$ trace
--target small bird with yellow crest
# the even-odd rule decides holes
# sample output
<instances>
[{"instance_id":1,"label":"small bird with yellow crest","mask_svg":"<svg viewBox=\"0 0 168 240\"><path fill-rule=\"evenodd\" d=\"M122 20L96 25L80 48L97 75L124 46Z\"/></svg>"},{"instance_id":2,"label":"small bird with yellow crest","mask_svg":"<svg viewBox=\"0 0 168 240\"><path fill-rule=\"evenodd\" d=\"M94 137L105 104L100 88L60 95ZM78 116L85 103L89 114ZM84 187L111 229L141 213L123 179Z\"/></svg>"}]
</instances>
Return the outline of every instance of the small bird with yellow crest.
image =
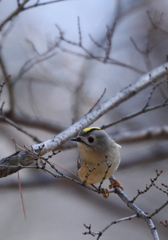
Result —
<instances>
[{"instance_id":1,"label":"small bird with yellow crest","mask_svg":"<svg viewBox=\"0 0 168 240\"><path fill-rule=\"evenodd\" d=\"M89 127L91 128L86 128L80 131L77 137L70 140L76 141L80 152L80 155L77 164L77 168L76 172L80 179L84 182L91 185L92 184L100 183L111 176L116 171L119 166L120 162L120 150L121 146L116 143L106 132L102 130L98 127ZM121 186L117 180L113 179L113 180L117 185Z\"/></svg>"}]
</instances>

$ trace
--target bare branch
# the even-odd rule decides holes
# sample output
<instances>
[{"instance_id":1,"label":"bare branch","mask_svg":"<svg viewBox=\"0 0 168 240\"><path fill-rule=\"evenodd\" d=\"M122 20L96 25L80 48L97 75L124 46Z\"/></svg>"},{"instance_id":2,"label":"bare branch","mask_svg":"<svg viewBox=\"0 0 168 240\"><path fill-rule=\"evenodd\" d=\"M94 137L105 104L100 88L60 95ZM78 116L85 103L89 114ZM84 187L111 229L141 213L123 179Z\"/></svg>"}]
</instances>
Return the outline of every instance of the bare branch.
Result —
<instances>
[{"instance_id":1,"label":"bare branch","mask_svg":"<svg viewBox=\"0 0 168 240\"><path fill-rule=\"evenodd\" d=\"M154 17L153 18L148 10L147 13L148 19L149 19L152 26L148 31L146 45L144 49L143 50L139 48L137 44L132 37L130 39L133 45L138 52L143 55L148 71L152 69L152 65L149 56L154 48L155 46L156 39L157 35L157 31L160 27L163 21L163 13L161 13L155 12Z\"/></svg>"},{"instance_id":2,"label":"bare branch","mask_svg":"<svg viewBox=\"0 0 168 240\"><path fill-rule=\"evenodd\" d=\"M18 174L18 181L20 194L22 206L23 211L25 220L26 220L26 213L24 204L22 192L20 179L19 172L19 170L17 174Z\"/></svg>"},{"instance_id":3,"label":"bare branch","mask_svg":"<svg viewBox=\"0 0 168 240\"><path fill-rule=\"evenodd\" d=\"M93 59L98 61L104 63L104 61L108 64L118 65L119 66L130 69L139 73L143 74L145 72L140 70L138 68L134 67L131 65L126 64L111 58L109 56L107 57L106 58L107 54L109 55L111 47L111 43L108 47L105 48L105 57L99 56L98 56L94 54L89 50L83 46L82 42L79 41L79 43L75 42L69 40L64 37L64 33L63 32L57 24L56 26L59 32L59 39L68 44L81 49L83 50L84 54L83 53L79 53L69 49L58 46L61 51L71 54L88 59L89 60L93 60ZM113 32L113 28L111 33L112 34ZM80 33L78 33L81 34L81 30L80 29ZM79 35L79 40L80 39L80 35ZM96 43L95 40L94 42Z\"/></svg>"},{"instance_id":4,"label":"bare branch","mask_svg":"<svg viewBox=\"0 0 168 240\"><path fill-rule=\"evenodd\" d=\"M0 85L0 93L1 95L4 85L6 84L6 80L1 84ZM10 77L9 75L8 77Z\"/></svg>"},{"instance_id":5,"label":"bare branch","mask_svg":"<svg viewBox=\"0 0 168 240\"><path fill-rule=\"evenodd\" d=\"M140 49L135 41L131 36L130 39L133 45L138 52L144 55L145 54L146 54L145 50Z\"/></svg>"},{"instance_id":6,"label":"bare branch","mask_svg":"<svg viewBox=\"0 0 168 240\"><path fill-rule=\"evenodd\" d=\"M14 114L16 115L12 116L10 112L4 112L4 114L7 118L11 119L15 123L23 125L27 127L31 127L33 128L40 129L51 132L52 133L58 133L66 129L68 127L63 125L54 123L44 119L39 119L25 115L22 116ZM0 121L3 121L4 123L4 120L0 115Z\"/></svg>"},{"instance_id":7,"label":"bare branch","mask_svg":"<svg viewBox=\"0 0 168 240\"><path fill-rule=\"evenodd\" d=\"M168 189L166 190L165 190L161 187L157 186L156 183L153 183L153 186L163 193L167 195L168 197ZM162 184L162 186L165 186L165 184Z\"/></svg>"},{"instance_id":8,"label":"bare branch","mask_svg":"<svg viewBox=\"0 0 168 240\"><path fill-rule=\"evenodd\" d=\"M0 27L0 33L2 29L6 23L10 21L15 17L22 11L24 10L24 6L27 5L25 4L31 0L24 0L22 4L18 4L18 8L9 15L5 20L1 22Z\"/></svg>"},{"instance_id":9,"label":"bare branch","mask_svg":"<svg viewBox=\"0 0 168 240\"><path fill-rule=\"evenodd\" d=\"M79 46L82 46L82 36L80 24L80 17L78 15L78 27L79 41Z\"/></svg>"},{"instance_id":10,"label":"bare branch","mask_svg":"<svg viewBox=\"0 0 168 240\"><path fill-rule=\"evenodd\" d=\"M104 64L105 62L106 64L107 59L109 59L110 54L112 47L112 39L115 29L117 21L117 17L114 21L113 25L112 26L110 30L108 26L107 27L107 34L106 32L107 44L105 50Z\"/></svg>"},{"instance_id":11,"label":"bare branch","mask_svg":"<svg viewBox=\"0 0 168 240\"><path fill-rule=\"evenodd\" d=\"M104 95L106 91L106 88L105 88L102 94L93 106L89 111L88 113L92 111L96 106L96 104L97 106L99 102L100 102Z\"/></svg>"},{"instance_id":12,"label":"bare branch","mask_svg":"<svg viewBox=\"0 0 168 240\"><path fill-rule=\"evenodd\" d=\"M97 240L103 235L103 233L113 225L124 221L130 220L134 218L140 218L144 220L147 224L149 229L150 229L152 236L154 240L159 240L158 232L157 231L155 227L153 222L152 217L160 211L167 206L168 202L167 200L161 207L156 210L155 210L153 214L149 215L142 210L136 205L133 202L134 200L131 201L126 195L119 187L115 186L115 189L114 187L115 192L120 198L135 214L131 216L122 218L118 220L113 221L109 224L102 230L97 232L93 232L91 229L91 223L88 227L85 223L84 225L88 231L82 234L86 235L88 234L92 236L97 236ZM150 186L143 191L142 194L146 192L152 187L152 183L157 181L158 178L162 172L156 172L157 176L153 179L151 179L151 183ZM139 192L137 196L141 195L140 194ZM137 198L136 196L135 200Z\"/></svg>"},{"instance_id":13,"label":"bare branch","mask_svg":"<svg viewBox=\"0 0 168 240\"><path fill-rule=\"evenodd\" d=\"M28 10L35 7L38 7L50 4L61 2L69 1L71 0L52 0L54 1L49 1L41 3L40 4L38 0L36 3L24 8L24 10Z\"/></svg>"},{"instance_id":14,"label":"bare branch","mask_svg":"<svg viewBox=\"0 0 168 240\"><path fill-rule=\"evenodd\" d=\"M9 124L15 128L19 131L25 134L31 138L32 138L32 140L36 142L37 143L43 142L40 140L35 136L31 134L26 131L20 126L16 124L16 123L9 119L5 116L3 111L4 101L0 109L0 114L5 122Z\"/></svg>"},{"instance_id":15,"label":"bare branch","mask_svg":"<svg viewBox=\"0 0 168 240\"><path fill-rule=\"evenodd\" d=\"M106 230L110 228L112 225L125 221L132 220L132 219L137 217L137 215L135 214L133 215L128 217L124 217L120 219L113 221L109 224L102 230L98 232L95 232L91 231L91 225L87 226L88 225L84 224L85 228L89 230L88 231L83 233L85 235L97 236L97 240L100 239L100 238Z\"/></svg>"},{"instance_id":16,"label":"bare branch","mask_svg":"<svg viewBox=\"0 0 168 240\"><path fill-rule=\"evenodd\" d=\"M122 132L122 134L118 134L113 136L114 140L120 144L125 143L127 144L132 143L130 144L142 141L155 140L159 140L168 139L168 126L161 126L157 127L151 127L146 129L134 131Z\"/></svg>"},{"instance_id":17,"label":"bare branch","mask_svg":"<svg viewBox=\"0 0 168 240\"><path fill-rule=\"evenodd\" d=\"M153 82L155 82L158 78L163 76L167 74L167 72L164 68L168 65L167 63L155 69L154 70L147 74L142 76L139 80L139 81L125 88L118 93L113 97L101 104L95 107L91 112L84 116L84 117L74 124L68 129L63 132L55 137L51 139L46 141L43 143L45 146L42 152L42 154L43 154L49 151L54 150L61 144L62 144L72 136L77 133L80 129L85 127L91 124L105 113L117 106L126 100L129 99L134 96L143 89ZM35 151L38 151L38 148L42 145L34 145L33 147ZM151 76L151 78L148 77Z\"/></svg>"},{"instance_id":18,"label":"bare branch","mask_svg":"<svg viewBox=\"0 0 168 240\"><path fill-rule=\"evenodd\" d=\"M49 60L48 59L53 57L53 55L54 57L56 53L51 53L47 52L47 54L45 51L45 53L39 56L33 57L25 62L21 68L18 75L15 79L14 81L15 81L21 78L23 75L37 64L41 62L44 62L45 60Z\"/></svg>"},{"instance_id":19,"label":"bare branch","mask_svg":"<svg viewBox=\"0 0 168 240\"><path fill-rule=\"evenodd\" d=\"M11 83L11 75L8 74L5 63L2 53L2 50L0 46L0 67L2 71L4 78L4 80L6 83L7 88L9 93L9 97L10 109L11 114L13 114L14 106L14 94L13 89Z\"/></svg>"},{"instance_id":20,"label":"bare branch","mask_svg":"<svg viewBox=\"0 0 168 240\"><path fill-rule=\"evenodd\" d=\"M168 205L168 201L167 201L163 204L150 215L150 217L152 217L157 214L162 210Z\"/></svg>"},{"instance_id":21,"label":"bare branch","mask_svg":"<svg viewBox=\"0 0 168 240\"><path fill-rule=\"evenodd\" d=\"M72 114L73 117L72 122L73 123L79 119L80 111L80 104L79 104L81 97L81 91L84 85L85 81L85 75L86 73L85 64L83 64L80 73L79 71L79 75L78 80L76 86L72 89L74 89L73 93L72 97L73 96Z\"/></svg>"},{"instance_id":22,"label":"bare branch","mask_svg":"<svg viewBox=\"0 0 168 240\"><path fill-rule=\"evenodd\" d=\"M16 18L14 20L13 18L10 22L10 23L6 29L5 28L3 32L3 29L0 33L0 46L2 49L3 43L5 39L12 29L13 29Z\"/></svg>"},{"instance_id":23,"label":"bare branch","mask_svg":"<svg viewBox=\"0 0 168 240\"><path fill-rule=\"evenodd\" d=\"M39 56L40 56L40 54L37 49L34 43L28 39L26 39L26 41L31 47L35 53Z\"/></svg>"},{"instance_id":24,"label":"bare branch","mask_svg":"<svg viewBox=\"0 0 168 240\"><path fill-rule=\"evenodd\" d=\"M138 216L136 217L142 218L147 224L150 230L154 240L159 240L159 237L155 226L152 220L149 215L148 215L145 213L133 203L132 202L119 187L115 187L115 193L120 197L122 201L124 201L127 206Z\"/></svg>"},{"instance_id":25,"label":"bare branch","mask_svg":"<svg viewBox=\"0 0 168 240\"><path fill-rule=\"evenodd\" d=\"M99 105L94 108L91 112L86 115L81 119L70 127L62 132L56 136L43 142L43 143L32 145L31 148L32 149L34 153L42 155L48 152L56 150L59 147L64 143L71 137L72 137L81 129L89 125L99 118L104 114L110 110L117 106L126 100L129 99L134 96L139 92L150 84L151 84L151 81L154 82L159 78L167 74L166 68L168 64L167 63L155 69L154 70L147 74L143 76L135 83L125 88L118 93L113 97ZM5 162L1 160L0 161L0 165L2 166L1 162ZM17 155L16 153L15 156Z\"/></svg>"},{"instance_id":26,"label":"bare branch","mask_svg":"<svg viewBox=\"0 0 168 240\"><path fill-rule=\"evenodd\" d=\"M53 57L57 53L53 52L58 46L60 42L61 41L57 41L53 44L44 52L40 54L37 50L36 46L34 44L31 40L26 39L26 40L31 46L33 50L36 55L36 56L33 57L26 61L21 68L19 72L17 77L15 78L14 82L21 78L23 75L37 64L41 62L43 62Z\"/></svg>"},{"instance_id":27,"label":"bare branch","mask_svg":"<svg viewBox=\"0 0 168 240\"><path fill-rule=\"evenodd\" d=\"M101 126L101 129L105 129L112 126L117 124L119 123L135 117L144 113L155 110L159 108L165 107L168 106L168 102L167 101L161 104L156 105L152 107L144 108L143 109L138 111L134 113L123 117L118 120L115 121L111 123L107 124Z\"/></svg>"},{"instance_id":28,"label":"bare branch","mask_svg":"<svg viewBox=\"0 0 168 240\"><path fill-rule=\"evenodd\" d=\"M10 156L6 159L1 159L4 161L2 167L0 164L0 177L4 177L10 174L14 173L23 168L39 169L44 171L56 178L60 178L65 179L69 181L71 181L85 188L94 192L96 192L99 194L103 194L104 196L104 189L100 189L96 187L84 184L82 182L68 176L67 176L58 170L58 168L60 168L66 171L79 179L79 177L75 175L75 174L59 165L54 163L49 160L51 158L55 155L61 152L59 149L57 152L53 151L52 154L45 158L38 155L31 150L29 150L26 146L25 148L26 152L26 156L25 157L24 152L24 151L17 152L17 153ZM27 156L28 156L32 157L25 164L24 161L27 161L26 157ZM18 153L19 157L18 162L16 156ZM35 166L28 166L33 163L35 164ZM108 193L113 193L114 191L112 190ZM48 169L47 166L48 166L53 170ZM39 149L39 154L40 152L43 149ZM22 149L21 147L17 145L18 147ZM24 164L22 165L23 162Z\"/></svg>"},{"instance_id":29,"label":"bare branch","mask_svg":"<svg viewBox=\"0 0 168 240\"><path fill-rule=\"evenodd\" d=\"M163 171L158 172L156 169L156 177L152 179L150 179L151 182L148 186L147 184L145 190L142 191L138 190L138 194L131 200L131 202L135 202L136 199L141 195L142 195L150 190L154 185L154 184L158 179L163 172Z\"/></svg>"},{"instance_id":30,"label":"bare branch","mask_svg":"<svg viewBox=\"0 0 168 240\"><path fill-rule=\"evenodd\" d=\"M90 40L94 43L93 44L99 48L100 48L105 51L106 50L105 47L104 47L99 43L89 34L89 36Z\"/></svg>"},{"instance_id":31,"label":"bare branch","mask_svg":"<svg viewBox=\"0 0 168 240\"><path fill-rule=\"evenodd\" d=\"M168 229L168 221L166 219L163 223L162 221L159 223Z\"/></svg>"},{"instance_id":32,"label":"bare branch","mask_svg":"<svg viewBox=\"0 0 168 240\"><path fill-rule=\"evenodd\" d=\"M163 13L162 12L160 13L156 11L155 12L153 18L151 15L150 11L147 11L147 15L149 20L150 20L150 22L154 29L155 27L156 29L160 27L159 26L163 23Z\"/></svg>"},{"instance_id":33,"label":"bare branch","mask_svg":"<svg viewBox=\"0 0 168 240\"><path fill-rule=\"evenodd\" d=\"M28 6L26 8L25 5L29 2L31 1L29 0L24 0L23 3L21 3L18 1L17 5L17 9L12 12L5 20L1 22L0 27L0 33L1 31L6 24L7 23L15 18L18 14L22 12L30 9L33 8L42 6L55 3L66 1L69 1L67 0L62 0L48 1L41 3L38 2L40 1L36 1L36 3Z\"/></svg>"},{"instance_id":34,"label":"bare branch","mask_svg":"<svg viewBox=\"0 0 168 240\"><path fill-rule=\"evenodd\" d=\"M32 156L25 151L19 151L8 157L6 157L0 160L0 177L5 177L16 172L24 167L26 167L34 162L34 158L32 158Z\"/></svg>"}]
</instances>

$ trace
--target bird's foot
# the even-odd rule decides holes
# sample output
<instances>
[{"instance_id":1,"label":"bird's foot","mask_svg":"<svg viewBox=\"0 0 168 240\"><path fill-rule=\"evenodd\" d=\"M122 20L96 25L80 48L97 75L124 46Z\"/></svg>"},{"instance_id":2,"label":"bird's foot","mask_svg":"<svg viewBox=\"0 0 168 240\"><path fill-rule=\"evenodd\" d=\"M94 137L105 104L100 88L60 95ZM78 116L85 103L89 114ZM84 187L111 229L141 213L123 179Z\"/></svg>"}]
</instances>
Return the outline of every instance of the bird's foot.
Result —
<instances>
[{"instance_id":1,"label":"bird's foot","mask_svg":"<svg viewBox=\"0 0 168 240\"><path fill-rule=\"evenodd\" d=\"M105 188L101 188L102 194L103 195L105 199L107 199L109 195L109 190Z\"/></svg>"},{"instance_id":2,"label":"bird's foot","mask_svg":"<svg viewBox=\"0 0 168 240\"><path fill-rule=\"evenodd\" d=\"M111 189L116 186L117 186L122 189L120 190L123 190L124 189L122 185L121 186L120 182L115 179L111 178L109 178L109 179L111 183L109 186L110 190Z\"/></svg>"}]
</instances>

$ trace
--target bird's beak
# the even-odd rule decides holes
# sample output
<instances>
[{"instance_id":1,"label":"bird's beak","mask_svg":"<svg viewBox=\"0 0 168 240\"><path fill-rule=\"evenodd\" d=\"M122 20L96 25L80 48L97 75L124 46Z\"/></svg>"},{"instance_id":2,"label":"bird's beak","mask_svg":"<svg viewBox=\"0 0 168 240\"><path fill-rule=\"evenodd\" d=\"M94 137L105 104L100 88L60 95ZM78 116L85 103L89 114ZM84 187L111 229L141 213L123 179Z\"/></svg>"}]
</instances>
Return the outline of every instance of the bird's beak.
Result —
<instances>
[{"instance_id":1,"label":"bird's beak","mask_svg":"<svg viewBox=\"0 0 168 240\"><path fill-rule=\"evenodd\" d=\"M82 142L81 138L79 137L75 137L77 138L72 138L71 141Z\"/></svg>"}]
</instances>

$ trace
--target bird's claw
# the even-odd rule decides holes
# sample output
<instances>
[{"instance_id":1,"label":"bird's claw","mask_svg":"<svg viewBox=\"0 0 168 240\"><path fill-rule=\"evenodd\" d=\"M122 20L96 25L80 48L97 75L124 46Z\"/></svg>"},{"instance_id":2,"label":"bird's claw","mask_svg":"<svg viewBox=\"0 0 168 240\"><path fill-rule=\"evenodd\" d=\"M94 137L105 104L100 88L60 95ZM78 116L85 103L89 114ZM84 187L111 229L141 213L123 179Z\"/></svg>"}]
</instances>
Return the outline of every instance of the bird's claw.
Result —
<instances>
[{"instance_id":1,"label":"bird's claw","mask_svg":"<svg viewBox=\"0 0 168 240\"><path fill-rule=\"evenodd\" d=\"M109 193L108 189L104 188L100 189L102 190L102 193L105 199L107 199L109 195Z\"/></svg>"},{"instance_id":2,"label":"bird's claw","mask_svg":"<svg viewBox=\"0 0 168 240\"><path fill-rule=\"evenodd\" d=\"M109 178L110 182L114 182L110 184L109 187L111 189L116 186L117 186L122 189L120 190L123 190L124 189L122 185L121 186L120 182L115 179L111 178Z\"/></svg>"}]
</instances>

